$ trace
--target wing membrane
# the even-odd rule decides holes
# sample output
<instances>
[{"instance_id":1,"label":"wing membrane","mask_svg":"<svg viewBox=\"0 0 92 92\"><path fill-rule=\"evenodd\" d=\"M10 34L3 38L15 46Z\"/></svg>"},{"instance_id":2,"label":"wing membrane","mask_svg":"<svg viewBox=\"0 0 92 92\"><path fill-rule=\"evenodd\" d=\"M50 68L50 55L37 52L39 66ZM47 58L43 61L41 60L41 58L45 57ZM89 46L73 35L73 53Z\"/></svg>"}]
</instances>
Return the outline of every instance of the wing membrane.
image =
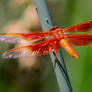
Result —
<instances>
[{"instance_id":1,"label":"wing membrane","mask_svg":"<svg viewBox=\"0 0 92 92\"><path fill-rule=\"evenodd\" d=\"M1 33L0 36L0 41L14 44L15 43L20 42L18 43L23 43L27 41L35 41L46 38L46 37L50 36L50 33L48 32L37 31L39 32L35 32L23 33ZM20 41L21 38L25 38L21 40Z\"/></svg>"},{"instance_id":2,"label":"wing membrane","mask_svg":"<svg viewBox=\"0 0 92 92\"><path fill-rule=\"evenodd\" d=\"M79 35L67 35L68 38L72 45L77 46L82 46L91 45L92 43L92 34L81 34Z\"/></svg>"},{"instance_id":3,"label":"wing membrane","mask_svg":"<svg viewBox=\"0 0 92 92\"><path fill-rule=\"evenodd\" d=\"M44 55L49 53L55 50L60 48L59 43L60 42L56 39L53 38L46 40L36 43L32 45L29 45L25 46L12 49L5 52L2 57L5 58L17 58L23 56L31 56L36 54L37 55ZM22 54L21 52L22 50Z\"/></svg>"},{"instance_id":4,"label":"wing membrane","mask_svg":"<svg viewBox=\"0 0 92 92\"><path fill-rule=\"evenodd\" d=\"M75 32L81 32L92 31L92 20L89 21L84 23L82 23L78 24L64 28L64 32L70 32L68 33Z\"/></svg>"},{"instance_id":5,"label":"wing membrane","mask_svg":"<svg viewBox=\"0 0 92 92\"><path fill-rule=\"evenodd\" d=\"M0 40L1 42L12 43L12 44L18 42L21 38L22 37L18 35L20 34L14 33L16 34L5 33L1 33L0 36Z\"/></svg>"}]
</instances>

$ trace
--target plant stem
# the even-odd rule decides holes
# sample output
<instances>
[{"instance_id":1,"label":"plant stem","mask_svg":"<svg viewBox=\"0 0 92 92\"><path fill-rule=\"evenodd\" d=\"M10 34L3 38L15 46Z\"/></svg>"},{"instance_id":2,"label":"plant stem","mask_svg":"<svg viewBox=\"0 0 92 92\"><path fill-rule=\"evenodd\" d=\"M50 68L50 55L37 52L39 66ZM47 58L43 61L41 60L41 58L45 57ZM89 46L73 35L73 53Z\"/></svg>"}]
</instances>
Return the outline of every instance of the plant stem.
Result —
<instances>
[{"instance_id":1,"label":"plant stem","mask_svg":"<svg viewBox=\"0 0 92 92\"><path fill-rule=\"evenodd\" d=\"M64 61L61 51L60 50L57 54L57 56L55 66L53 64L54 68L54 69L58 83L59 84L60 92L72 92L72 88L70 83L68 75ZM52 26L53 26L49 11L47 5L46 0L34 0L35 6L36 4L38 14L42 28L43 30L47 30ZM51 60L54 61L55 53L56 52L54 52L50 54Z\"/></svg>"}]
</instances>

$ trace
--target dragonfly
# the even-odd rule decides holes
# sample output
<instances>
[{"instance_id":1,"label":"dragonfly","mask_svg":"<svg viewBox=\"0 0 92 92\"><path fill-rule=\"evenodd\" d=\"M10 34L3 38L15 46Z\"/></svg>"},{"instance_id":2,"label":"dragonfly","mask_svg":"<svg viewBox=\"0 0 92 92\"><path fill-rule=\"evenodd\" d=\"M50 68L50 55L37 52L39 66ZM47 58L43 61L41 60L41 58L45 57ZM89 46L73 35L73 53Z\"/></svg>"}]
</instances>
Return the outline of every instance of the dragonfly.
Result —
<instances>
[{"instance_id":1,"label":"dragonfly","mask_svg":"<svg viewBox=\"0 0 92 92\"><path fill-rule=\"evenodd\" d=\"M33 44L31 44L19 47L14 48L7 51L3 53L2 57L5 58L18 58L22 56L28 56L39 55L37 56L42 55L46 55L54 51L55 51L57 55L57 51L62 47L73 57L77 59L78 57L78 56L75 51L72 47L73 46L84 46L91 45L92 43L92 36L91 32L90 34L84 34L84 32L87 33L88 31L92 31L92 20L89 20L89 21L82 23L69 26L65 28L61 28L57 26L53 26L48 30L38 31L34 32L20 33L0 33L0 41L9 43L13 44L18 43L22 43L20 42L25 43L26 41L31 42L33 42ZM80 33L82 34L77 34ZM23 40L20 40L21 39Z\"/></svg>"}]
</instances>

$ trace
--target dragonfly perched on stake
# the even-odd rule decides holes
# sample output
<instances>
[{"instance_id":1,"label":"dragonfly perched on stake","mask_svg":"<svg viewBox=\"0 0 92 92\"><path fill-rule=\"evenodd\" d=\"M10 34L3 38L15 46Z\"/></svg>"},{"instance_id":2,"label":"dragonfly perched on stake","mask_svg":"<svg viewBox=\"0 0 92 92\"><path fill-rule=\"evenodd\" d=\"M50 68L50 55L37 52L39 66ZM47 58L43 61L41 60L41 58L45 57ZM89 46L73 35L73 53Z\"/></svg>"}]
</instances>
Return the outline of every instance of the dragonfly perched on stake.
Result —
<instances>
[{"instance_id":1,"label":"dragonfly perched on stake","mask_svg":"<svg viewBox=\"0 0 92 92\"><path fill-rule=\"evenodd\" d=\"M56 51L56 55L57 54L57 50L61 48L59 47L63 47L72 57L77 58L78 58L77 54L76 53L72 47L73 46L84 46L92 44L92 34L71 34L69 33L74 33L83 32L92 31L92 20L90 20L90 21L82 23L67 27L63 29L59 27L55 26L52 27L48 30L44 31L40 31L25 33L1 33L0 36L0 41L11 43L22 42L22 43L27 41L31 42L30 41L36 42L33 44L20 47L15 47L17 48L11 49L9 50L4 53L3 53L2 57L5 58L17 58L23 56L31 56L35 54L40 55L45 55L51 52ZM24 38L24 40L20 41L21 38ZM44 39L47 38L49 39ZM22 50L22 54L21 52ZM49 37L51 38L48 38Z\"/></svg>"}]
</instances>

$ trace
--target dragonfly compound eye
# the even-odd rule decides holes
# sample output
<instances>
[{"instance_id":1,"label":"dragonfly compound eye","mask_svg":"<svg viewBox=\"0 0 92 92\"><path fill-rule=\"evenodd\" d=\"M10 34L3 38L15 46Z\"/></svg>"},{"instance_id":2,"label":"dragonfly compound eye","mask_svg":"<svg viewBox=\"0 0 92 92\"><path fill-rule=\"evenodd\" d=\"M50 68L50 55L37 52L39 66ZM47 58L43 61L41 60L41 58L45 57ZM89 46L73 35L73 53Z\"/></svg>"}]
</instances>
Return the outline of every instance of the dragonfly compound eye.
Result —
<instances>
[{"instance_id":1,"label":"dragonfly compound eye","mask_svg":"<svg viewBox=\"0 0 92 92\"><path fill-rule=\"evenodd\" d=\"M60 27L54 26L50 28L50 31L53 31L59 28Z\"/></svg>"}]
</instances>

